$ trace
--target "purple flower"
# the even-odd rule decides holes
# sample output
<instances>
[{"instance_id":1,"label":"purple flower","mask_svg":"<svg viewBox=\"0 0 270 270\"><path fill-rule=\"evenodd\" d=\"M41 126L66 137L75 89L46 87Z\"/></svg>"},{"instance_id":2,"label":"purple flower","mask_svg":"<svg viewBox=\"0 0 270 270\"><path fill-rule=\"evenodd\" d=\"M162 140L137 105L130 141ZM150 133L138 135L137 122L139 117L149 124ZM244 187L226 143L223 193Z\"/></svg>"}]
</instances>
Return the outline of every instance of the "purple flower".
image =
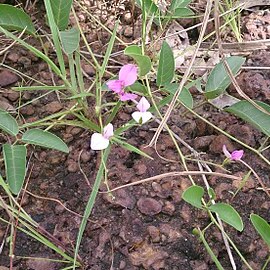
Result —
<instances>
[{"instance_id":1,"label":"purple flower","mask_svg":"<svg viewBox=\"0 0 270 270\"><path fill-rule=\"evenodd\" d=\"M226 145L223 145L223 152L226 157L231 160L240 160L242 157L244 153L244 151L242 150L235 150L231 153L227 150Z\"/></svg>"},{"instance_id":2,"label":"purple flower","mask_svg":"<svg viewBox=\"0 0 270 270\"><path fill-rule=\"evenodd\" d=\"M90 146L92 150L101 150L106 149L109 145L109 139L114 135L113 130L113 125L110 123L104 127L102 135L101 133L94 133L91 137L91 141Z\"/></svg>"},{"instance_id":3,"label":"purple flower","mask_svg":"<svg viewBox=\"0 0 270 270\"><path fill-rule=\"evenodd\" d=\"M138 69L135 65L131 64L128 64L123 66L120 70L119 75L119 79L117 80L111 80L106 83L109 89L118 94L121 101L135 100L137 97L137 94L125 93L124 89L128 86L134 84L137 79L138 75Z\"/></svg>"},{"instance_id":4,"label":"purple flower","mask_svg":"<svg viewBox=\"0 0 270 270\"><path fill-rule=\"evenodd\" d=\"M147 111L150 107L150 104L145 97L142 97L136 107L140 111L133 112L132 115L133 119L138 123L144 124L146 122L152 118L152 113Z\"/></svg>"}]
</instances>

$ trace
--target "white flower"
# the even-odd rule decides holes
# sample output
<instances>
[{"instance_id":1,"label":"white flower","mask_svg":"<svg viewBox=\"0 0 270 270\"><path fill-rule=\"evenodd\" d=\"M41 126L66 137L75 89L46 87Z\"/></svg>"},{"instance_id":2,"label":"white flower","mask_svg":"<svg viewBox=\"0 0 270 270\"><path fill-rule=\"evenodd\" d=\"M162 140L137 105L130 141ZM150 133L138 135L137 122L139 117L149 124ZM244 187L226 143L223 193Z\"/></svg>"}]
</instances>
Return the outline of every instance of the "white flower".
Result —
<instances>
[{"instance_id":1,"label":"white flower","mask_svg":"<svg viewBox=\"0 0 270 270\"><path fill-rule=\"evenodd\" d=\"M136 107L140 111L133 112L132 115L133 119L138 123L143 124L145 123L153 117L152 113L147 111L150 107L150 103L147 101L145 97L142 97Z\"/></svg>"},{"instance_id":2,"label":"white flower","mask_svg":"<svg viewBox=\"0 0 270 270\"><path fill-rule=\"evenodd\" d=\"M91 141L90 146L92 150L101 150L106 149L109 145L109 139L114 135L113 130L113 126L110 122L109 124L105 126L102 134L100 133L94 133L91 137Z\"/></svg>"}]
</instances>

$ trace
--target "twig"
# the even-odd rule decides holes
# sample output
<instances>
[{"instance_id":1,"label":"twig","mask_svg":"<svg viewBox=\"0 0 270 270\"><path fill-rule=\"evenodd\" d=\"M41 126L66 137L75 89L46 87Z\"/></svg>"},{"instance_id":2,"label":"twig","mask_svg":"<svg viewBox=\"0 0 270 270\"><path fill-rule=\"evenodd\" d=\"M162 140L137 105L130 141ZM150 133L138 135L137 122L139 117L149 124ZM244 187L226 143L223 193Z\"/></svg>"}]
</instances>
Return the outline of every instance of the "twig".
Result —
<instances>
[{"instance_id":1,"label":"twig","mask_svg":"<svg viewBox=\"0 0 270 270\"><path fill-rule=\"evenodd\" d=\"M90 186L90 183L86 175L81 167L81 161L80 163L81 155L84 150L82 149L79 154L78 159L78 163L79 169L83 176L88 186Z\"/></svg>"},{"instance_id":2,"label":"twig","mask_svg":"<svg viewBox=\"0 0 270 270\"><path fill-rule=\"evenodd\" d=\"M178 171L174 172L171 172L158 175L140 180L127 184L119 186L110 190L110 192L111 192L128 187L138 185L143 183L152 182L150 181L160 180L169 177L181 176L198 175L203 175L201 174L210 175L223 177L234 180L238 180L242 178L240 177L227 174L212 172L192 171L176 172ZM98 192L101 193L108 193L108 191L104 192Z\"/></svg>"},{"instance_id":3,"label":"twig","mask_svg":"<svg viewBox=\"0 0 270 270\"><path fill-rule=\"evenodd\" d=\"M177 100L189 76L197 54L198 52L203 39L207 24L210 14L213 0L208 0L204 17L202 28L200 33L195 51L191 59L190 64L186 71L185 72L182 80L177 90L174 95L172 100L166 113L160 124L149 145L150 146L156 145L157 140L166 123L169 118L172 111Z\"/></svg>"},{"instance_id":4,"label":"twig","mask_svg":"<svg viewBox=\"0 0 270 270\"><path fill-rule=\"evenodd\" d=\"M231 264L233 269L236 270L236 265L233 257L232 254L229 244L228 240L227 240L223 224L218 214L216 214L217 220L220 226L221 230L222 237L228 254ZM202 176L202 177L206 187L209 192L210 188L210 187L206 177L204 173ZM202 166L200 162L199 161L198 164L200 171L204 171L203 170ZM211 171L210 167L206 164L204 164L205 167L210 173ZM215 203L214 199L211 199L211 203L214 205Z\"/></svg>"}]
</instances>

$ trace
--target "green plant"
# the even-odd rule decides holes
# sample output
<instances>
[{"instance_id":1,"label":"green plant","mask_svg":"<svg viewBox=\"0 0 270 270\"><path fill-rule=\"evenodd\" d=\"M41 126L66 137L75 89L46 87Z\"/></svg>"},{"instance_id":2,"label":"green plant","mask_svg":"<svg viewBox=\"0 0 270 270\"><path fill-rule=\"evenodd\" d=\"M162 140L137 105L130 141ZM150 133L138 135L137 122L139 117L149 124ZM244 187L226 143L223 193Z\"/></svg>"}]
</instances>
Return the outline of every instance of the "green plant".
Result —
<instances>
[{"instance_id":1,"label":"green plant","mask_svg":"<svg viewBox=\"0 0 270 270\"><path fill-rule=\"evenodd\" d=\"M23 86L12 88L17 91L57 91L61 99L76 100L70 108L30 123L18 124L16 119L4 110L0 112L0 128L8 134L11 142L3 145L3 153L8 187L1 177L0 182L10 200L10 205L1 200L0 204L12 214L19 224L18 228L50 247L65 258L66 262L71 263L66 269L79 267L78 256L86 225L95 203L99 188L104 179L110 193L110 188L107 182L107 171L106 164L113 144L118 145L128 150L150 159L151 157L138 148L125 141L124 133L131 128L143 124L151 119L157 120L162 117L161 110L171 102L178 91L181 78L175 69L175 61L173 51L165 40L162 44L161 51L152 58L147 53L146 38L153 22L163 27L173 19L193 16L193 11L187 7L191 1L187 0L173 0L168 8L163 11L153 0L142 0L136 1L142 10L142 45L127 45L123 53L133 59L136 64L126 64L121 67L118 77L111 73L112 79L105 81L104 76L116 41L118 24L110 31L103 26L111 35L106 52L101 63L96 57L88 43L77 19L77 15L72 5L72 1L44 0L46 10L47 20L51 33L50 37L56 51L57 65L44 48L45 53L29 44L8 30L17 30L25 32L41 39L38 35L28 15L21 10L5 5L0 5L1 9L11 16L0 18L0 31L29 50L35 55L45 61L53 73L61 79L62 84L53 86L49 85ZM52 127L68 125L81 127L93 133L90 146L94 150L101 150L101 160L91 194L89 196L77 237L74 258L59 250L39 232L39 227L16 202L11 192L17 196L22 188L26 171L27 145L31 144L68 153L68 147L64 142L49 131ZM261 153L265 149L259 150L253 148L214 125L196 112L193 97L188 89L195 85L201 92L205 100L222 110L232 113L251 124L269 136L269 116L266 112L270 112L270 107L266 104L259 101L255 103L258 107L246 100L239 100L228 95L226 90L231 83L231 78L222 62L213 68L204 85L201 78L194 80L189 76L189 81L182 89L177 98L177 104L208 124L218 131L255 153L266 162L270 164L269 160ZM209 215L211 222L209 226L203 230L197 229L198 236L218 268L223 269L221 264L209 245L205 236L205 231L215 224L249 269L252 269L245 259L219 223L219 218L240 232L244 229L243 221L237 211L229 204L213 202L215 194L211 188L207 188L209 198L205 199L204 187L196 185L192 175L187 174L193 185L183 193L183 199L201 211L205 211ZM81 59L80 42L83 42L91 58L91 64L95 69L96 74L91 86L86 90L81 67ZM201 160L198 153L184 141L171 131L169 125L164 125L175 145L182 166L188 172L187 160L192 159L183 154L179 146L179 142L186 146L196 158L196 162L206 164L206 162ZM125 107L128 100L136 104L136 108L130 115L130 121L113 130L113 124L119 112ZM245 61L243 57L234 56L226 59L233 75L237 75ZM252 216L252 222L267 243L267 225L256 216ZM69 12L73 12L77 27L69 28ZM241 160L235 151L227 155L228 161ZM117 100L106 101L109 90L113 92ZM250 173L255 171L251 169L240 185L245 184ZM229 97L230 102L222 101L223 96ZM67 115L73 115L76 119L71 120L67 119ZM139 102L135 100L138 95L142 96ZM89 103L93 109L89 114ZM12 18L16 17L20 18L20 22ZM23 226L28 227L26 231ZM240 190L242 185L235 194Z\"/></svg>"}]
</instances>

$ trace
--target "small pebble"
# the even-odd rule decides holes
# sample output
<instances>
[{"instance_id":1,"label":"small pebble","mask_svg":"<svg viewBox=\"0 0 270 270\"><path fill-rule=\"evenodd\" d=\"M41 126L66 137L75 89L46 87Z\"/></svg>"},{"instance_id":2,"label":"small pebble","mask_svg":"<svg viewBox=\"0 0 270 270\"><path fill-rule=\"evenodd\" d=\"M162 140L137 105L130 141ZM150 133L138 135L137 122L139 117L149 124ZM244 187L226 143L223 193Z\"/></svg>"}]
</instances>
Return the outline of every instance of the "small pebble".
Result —
<instances>
[{"instance_id":1,"label":"small pebble","mask_svg":"<svg viewBox=\"0 0 270 270\"><path fill-rule=\"evenodd\" d=\"M128 26L126 26L124 30L123 35L128 38L129 38L133 36L133 31L132 27Z\"/></svg>"},{"instance_id":2,"label":"small pebble","mask_svg":"<svg viewBox=\"0 0 270 270\"><path fill-rule=\"evenodd\" d=\"M160 242L161 238L159 237L161 236L160 231L157 227L153 226L149 226L148 225L147 230L150 236L153 243L155 243Z\"/></svg>"},{"instance_id":3,"label":"small pebble","mask_svg":"<svg viewBox=\"0 0 270 270\"><path fill-rule=\"evenodd\" d=\"M70 160L70 164L69 162L67 169L69 173L70 172L73 173L78 171L78 166L77 162L71 161Z\"/></svg>"},{"instance_id":4,"label":"small pebble","mask_svg":"<svg viewBox=\"0 0 270 270\"><path fill-rule=\"evenodd\" d=\"M137 203L137 206L140 212L146 215L152 216L157 214L161 212L162 208L162 207L161 203L156 200L152 198L140 198Z\"/></svg>"},{"instance_id":5,"label":"small pebble","mask_svg":"<svg viewBox=\"0 0 270 270\"><path fill-rule=\"evenodd\" d=\"M14 83L18 81L19 77L15 74L13 73L8 70L2 70L4 71L0 71L0 85L1 87L5 87L6 86Z\"/></svg>"},{"instance_id":6,"label":"small pebble","mask_svg":"<svg viewBox=\"0 0 270 270\"><path fill-rule=\"evenodd\" d=\"M52 101L54 102L51 102L46 105L45 104L45 109L47 112L52 114L58 112L63 108L62 104L57 101Z\"/></svg>"}]
</instances>

